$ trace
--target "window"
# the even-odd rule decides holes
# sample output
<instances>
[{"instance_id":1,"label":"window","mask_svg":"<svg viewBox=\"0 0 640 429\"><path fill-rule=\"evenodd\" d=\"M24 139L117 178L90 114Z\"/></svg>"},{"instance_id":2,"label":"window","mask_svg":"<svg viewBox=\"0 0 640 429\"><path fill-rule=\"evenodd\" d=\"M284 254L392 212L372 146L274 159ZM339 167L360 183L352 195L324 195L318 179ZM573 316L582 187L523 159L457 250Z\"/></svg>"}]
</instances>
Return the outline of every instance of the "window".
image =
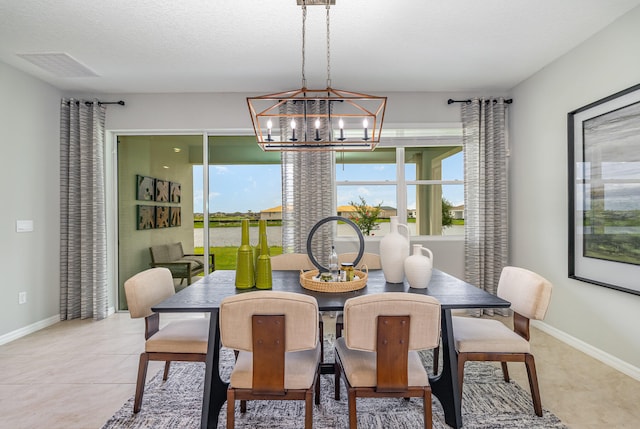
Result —
<instances>
[{"instance_id":1,"label":"window","mask_svg":"<svg viewBox=\"0 0 640 429\"><path fill-rule=\"evenodd\" d=\"M464 176L463 153L460 137L454 136L417 145L413 141L410 146L398 140L395 147L378 147L374 152L358 153L340 153L336 155L336 178L338 215L349 217L350 202L359 203L362 199L370 206L380 205L382 209L378 230L372 231L371 235L382 235L389 229L388 218L393 214L406 222L412 235L464 235Z\"/></svg>"}]
</instances>

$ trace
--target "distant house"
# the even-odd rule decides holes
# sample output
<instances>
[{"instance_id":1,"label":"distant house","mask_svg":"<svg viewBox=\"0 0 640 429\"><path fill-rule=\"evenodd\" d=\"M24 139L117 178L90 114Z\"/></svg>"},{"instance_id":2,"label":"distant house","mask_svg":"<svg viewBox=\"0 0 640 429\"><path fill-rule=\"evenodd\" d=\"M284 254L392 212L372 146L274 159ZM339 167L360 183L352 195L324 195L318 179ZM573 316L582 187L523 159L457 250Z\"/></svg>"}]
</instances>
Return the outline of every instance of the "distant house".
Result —
<instances>
[{"instance_id":1,"label":"distant house","mask_svg":"<svg viewBox=\"0 0 640 429\"><path fill-rule=\"evenodd\" d=\"M282 205L279 206L267 209L260 211L260 219L263 220L282 220Z\"/></svg>"},{"instance_id":2,"label":"distant house","mask_svg":"<svg viewBox=\"0 0 640 429\"><path fill-rule=\"evenodd\" d=\"M451 214L454 219L464 219L464 205L461 205L450 208L450 212Z\"/></svg>"},{"instance_id":3,"label":"distant house","mask_svg":"<svg viewBox=\"0 0 640 429\"><path fill-rule=\"evenodd\" d=\"M338 215L346 218L350 218L356 214L356 208L351 205L344 205L342 206L338 206L337 211ZM388 218L391 216L397 216L397 209L393 207L387 206L381 206L381 210L379 218Z\"/></svg>"},{"instance_id":4,"label":"distant house","mask_svg":"<svg viewBox=\"0 0 640 429\"><path fill-rule=\"evenodd\" d=\"M397 209L393 207L387 206L381 206L381 210L379 218L389 218L392 216L397 216Z\"/></svg>"},{"instance_id":5,"label":"distant house","mask_svg":"<svg viewBox=\"0 0 640 429\"><path fill-rule=\"evenodd\" d=\"M260 211L260 220L282 220L282 205ZM337 207L337 215L348 219L352 217L356 214L356 208L351 205L343 205ZM389 206L382 206L379 218L387 218L397 215L397 209ZM415 215L415 209L414 212L414 217Z\"/></svg>"},{"instance_id":6,"label":"distant house","mask_svg":"<svg viewBox=\"0 0 640 429\"><path fill-rule=\"evenodd\" d=\"M337 215L348 219L356 214L356 210L354 206L350 205L343 205L337 207Z\"/></svg>"}]
</instances>

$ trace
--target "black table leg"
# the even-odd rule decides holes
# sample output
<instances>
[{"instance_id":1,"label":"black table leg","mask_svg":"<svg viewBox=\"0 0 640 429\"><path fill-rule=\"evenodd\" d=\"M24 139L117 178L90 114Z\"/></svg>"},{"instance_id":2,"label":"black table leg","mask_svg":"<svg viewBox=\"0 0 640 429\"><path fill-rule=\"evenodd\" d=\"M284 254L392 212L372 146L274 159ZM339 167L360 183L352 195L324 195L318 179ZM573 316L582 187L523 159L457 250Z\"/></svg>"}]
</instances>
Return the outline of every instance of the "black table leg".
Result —
<instances>
[{"instance_id":1,"label":"black table leg","mask_svg":"<svg viewBox=\"0 0 640 429\"><path fill-rule=\"evenodd\" d=\"M442 341L441 347L442 351L443 370L438 376L430 377L430 382L433 394L437 397L443 407L446 423L450 426L457 429L462 428L461 405L461 398L459 390L457 367L457 357L453 335L451 309L442 309L441 319Z\"/></svg>"},{"instance_id":2,"label":"black table leg","mask_svg":"<svg viewBox=\"0 0 640 429\"><path fill-rule=\"evenodd\" d=\"M202 411L201 424L201 429L216 429L218 423L219 413L226 400L226 395L228 384L221 379L219 370L220 348L219 314L217 310L210 314L209 340L207 354L205 380Z\"/></svg>"}]
</instances>

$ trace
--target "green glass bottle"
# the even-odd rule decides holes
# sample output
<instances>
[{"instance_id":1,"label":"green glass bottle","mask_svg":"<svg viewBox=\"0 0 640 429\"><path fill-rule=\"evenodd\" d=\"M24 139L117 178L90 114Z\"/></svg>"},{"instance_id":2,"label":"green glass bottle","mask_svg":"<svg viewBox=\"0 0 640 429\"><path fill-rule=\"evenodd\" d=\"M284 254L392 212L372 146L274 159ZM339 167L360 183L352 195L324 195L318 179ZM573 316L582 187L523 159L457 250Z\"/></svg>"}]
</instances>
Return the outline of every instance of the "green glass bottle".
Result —
<instances>
[{"instance_id":1,"label":"green glass bottle","mask_svg":"<svg viewBox=\"0 0 640 429\"><path fill-rule=\"evenodd\" d=\"M267 239L266 231L266 227L261 231L259 240L260 246L260 254L259 254L256 266L256 288L261 289L272 289L272 273L270 255Z\"/></svg>"},{"instance_id":2,"label":"green glass bottle","mask_svg":"<svg viewBox=\"0 0 640 429\"><path fill-rule=\"evenodd\" d=\"M254 259L253 250L249 242L249 219L242 219L242 229L241 244L237 251L236 272L235 286L239 289L249 289L255 286L255 282Z\"/></svg>"},{"instance_id":3,"label":"green glass bottle","mask_svg":"<svg viewBox=\"0 0 640 429\"><path fill-rule=\"evenodd\" d=\"M259 230L258 233L258 241L257 245L253 248L254 262L254 267L257 271L257 266L258 258L261 254L262 242L263 232L266 238L266 231L267 221L262 219L258 221ZM267 254L269 254L269 250L267 246Z\"/></svg>"}]
</instances>

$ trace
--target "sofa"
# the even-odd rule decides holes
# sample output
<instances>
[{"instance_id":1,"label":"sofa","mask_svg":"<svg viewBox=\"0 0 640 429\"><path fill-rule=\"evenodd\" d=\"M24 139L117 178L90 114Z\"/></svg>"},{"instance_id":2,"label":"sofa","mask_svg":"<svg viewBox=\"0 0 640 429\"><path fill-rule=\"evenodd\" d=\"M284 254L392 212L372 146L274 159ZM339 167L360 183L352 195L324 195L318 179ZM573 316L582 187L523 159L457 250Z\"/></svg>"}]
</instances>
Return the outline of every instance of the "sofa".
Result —
<instances>
[{"instance_id":1,"label":"sofa","mask_svg":"<svg viewBox=\"0 0 640 429\"><path fill-rule=\"evenodd\" d=\"M186 281L189 286L192 282L192 278L204 272L204 255L189 254L185 254L181 242L157 245L149 247L151 259L150 267L165 267L170 270L174 279L181 279L180 286ZM209 254L209 264L210 272L215 270L215 258L213 254Z\"/></svg>"}]
</instances>

